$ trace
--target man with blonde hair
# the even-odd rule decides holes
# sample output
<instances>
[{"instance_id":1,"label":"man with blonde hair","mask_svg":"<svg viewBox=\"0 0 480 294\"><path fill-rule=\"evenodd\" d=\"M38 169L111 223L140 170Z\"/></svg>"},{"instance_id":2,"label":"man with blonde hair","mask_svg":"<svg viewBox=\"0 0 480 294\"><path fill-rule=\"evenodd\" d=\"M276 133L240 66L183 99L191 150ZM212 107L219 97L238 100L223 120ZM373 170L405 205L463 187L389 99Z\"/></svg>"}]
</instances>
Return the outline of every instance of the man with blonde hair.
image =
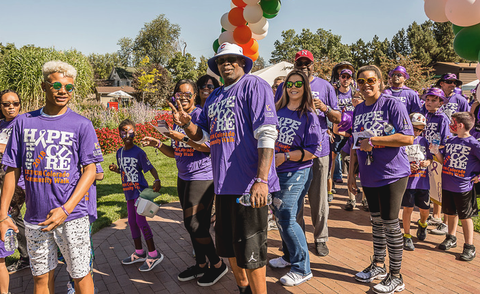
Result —
<instances>
[{"instance_id":1,"label":"man with blonde hair","mask_svg":"<svg viewBox=\"0 0 480 294\"><path fill-rule=\"evenodd\" d=\"M90 247L88 199L84 197L95 179L96 169L95 163L103 161L101 150L92 123L87 119L72 111L67 105L74 91L77 72L71 65L60 61L49 61L42 68L44 80L41 85L45 95L45 107L19 116L14 125L2 162L8 167L0 203L0 234L2 239L9 228L19 231L8 216L8 209L21 168L25 174L26 197L26 209L25 218L26 236L32 273L34 277L34 293L54 293L54 271L57 265L57 247L63 253L67 266L67 270L75 282L75 289L80 293L94 293L93 279L90 273Z\"/></svg>"}]
</instances>

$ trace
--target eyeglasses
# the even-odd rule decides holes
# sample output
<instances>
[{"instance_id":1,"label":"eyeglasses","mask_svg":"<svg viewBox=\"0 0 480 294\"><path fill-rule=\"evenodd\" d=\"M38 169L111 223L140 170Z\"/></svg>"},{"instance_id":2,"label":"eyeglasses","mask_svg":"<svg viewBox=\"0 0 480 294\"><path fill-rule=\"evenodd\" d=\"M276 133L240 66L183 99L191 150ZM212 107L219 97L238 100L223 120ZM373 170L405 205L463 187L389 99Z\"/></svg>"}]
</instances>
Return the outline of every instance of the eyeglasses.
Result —
<instances>
[{"instance_id":1,"label":"eyeglasses","mask_svg":"<svg viewBox=\"0 0 480 294\"><path fill-rule=\"evenodd\" d=\"M45 82L53 87L53 89L57 90L57 91L61 89L64 86L59 82L57 82L51 83L47 81L45 81ZM73 88L75 88L73 84L68 84L64 85L66 91L70 93L75 89Z\"/></svg>"},{"instance_id":2,"label":"eyeglasses","mask_svg":"<svg viewBox=\"0 0 480 294\"><path fill-rule=\"evenodd\" d=\"M420 128L413 127L414 131L419 132L420 132L420 133L424 131L424 129L420 129Z\"/></svg>"},{"instance_id":3,"label":"eyeglasses","mask_svg":"<svg viewBox=\"0 0 480 294\"><path fill-rule=\"evenodd\" d=\"M344 74L339 77L342 79L348 79L352 76Z\"/></svg>"},{"instance_id":4,"label":"eyeglasses","mask_svg":"<svg viewBox=\"0 0 480 294\"><path fill-rule=\"evenodd\" d=\"M447 84L452 84L456 81L452 80L444 80L443 82Z\"/></svg>"},{"instance_id":5,"label":"eyeglasses","mask_svg":"<svg viewBox=\"0 0 480 294\"><path fill-rule=\"evenodd\" d=\"M299 67L306 66L308 67L309 66L312 64L312 61L308 60L306 61L302 61L299 60L295 61L295 66Z\"/></svg>"},{"instance_id":6,"label":"eyeglasses","mask_svg":"<svg viewBox=\"0 0 480 294\"><path fill-rule=\"evenodd\" d=\"M357 79L357 83L360 85L364 85L366 83L370 85L374 85L377 81L377 78L375 77L371 77L367 79L363 78L359 78Z\"/></svg>"},{"instance_id":7,"label":"eyeglasses","mask_svg":"<svg viewBox=\"0 0 480 294\"><path fill-rule=\"evenodd\" d=\"M229 56L227 57L223 57L225 58L220 57L215 60L215 63L216 61L217 65L221 65L225 63L226 62L231 63L229 64L236 63L238 58L237 56Z\"/></svg>"},{"instance_id":8,"label":"eyeglasses","mask_svg":"<svg viewBox=\"0 0 480 294\"><path fill-rule=\"evenodd\" d=\"M175 94L175 98L179 99L183 97L185 99L191 99L193 96L194 95L190 92L176 92Z\"/></svg>"},{"instance_id":9,"label":"eyeglasses","mask_svg":"<svg viewBox=\"0 0 480 294\"><path fill-rule=\"evenodd\" d=\"M10 106L11 105L15 106L13 107L18 107L20 106L20 102L2 102L1 105L6 108Z\"/></svg>"},{"instance_id":10,"label":"eyeglasses","mask_svg":"<svg viewBox=\"0 0 480 294\"><path fill-rule=\"evenodd\" d=\"M393 72L392 77L403 77L403 74L401 73L394 73Z\"/></svg>"},{"instance_id":11,"label":"eyeglasses","mask_svg":"<svg viewBox=\"0 0 480 294\"><path fill-rule=\"evenodd\" d=\"M298 81L294 82L290 81L285 82L286 88L292 88L294 84L296 88L301 88L303 85L303 81Z\"/></svg>"},{"instance_id":12,"label":"eyeglasses","mask_svg":"<svg viewBox=\"0 0 480 294\"><path fill-rule=\"evenodd\" d=\"M216 88L215 87L213 84L206 84L202 86L201 85L200 89L205 89L207 88L212 90Z\"/></svg>"},{"instance_id":13,"label":"eyeglasses","mask_svg":"<svg viewBox=\"0 0 480 294\"><path fill-rule=\"evenodd\" d=\"M128 132L122 131L120 131L120 137L123 139L128 137L133 138L135 137L135 134L133 130L129 130Z\"/></svg>"}]
</instances>

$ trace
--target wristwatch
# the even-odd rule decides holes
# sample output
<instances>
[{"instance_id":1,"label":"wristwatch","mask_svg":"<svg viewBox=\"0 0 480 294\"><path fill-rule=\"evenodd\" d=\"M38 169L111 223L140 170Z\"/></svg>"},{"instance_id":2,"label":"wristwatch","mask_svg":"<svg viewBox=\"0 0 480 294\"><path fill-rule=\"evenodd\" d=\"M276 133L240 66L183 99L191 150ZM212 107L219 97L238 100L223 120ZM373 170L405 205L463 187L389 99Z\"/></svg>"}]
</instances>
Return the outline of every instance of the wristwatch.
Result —
<instances>
[{"instance_id":1,"label":"wristwatch","mask_svg":"<svg viewBox=\"0 0 480 294\"><path fill-rule=\"evenodd\" d=\"M289 152L286 152L284 153L285 161L289 161L290 160L290 156Z\"/></svg>"},{"instance_id":2,"label":"wristwatch","mask_svg":"<svg viewBox=\"0 0 480 294\"><path fill-rule=\"evenodd\" d=\"M327 109L323 112L326 114L327 114L333 109L331 107L327 105Z\"/></svg>"},{"instance_id":3,"label":"wristwatch","mask_svg":"<svg viewBox=\"0 0 480 294\"><path fill-rule=\"evenodd\" d=\"M188 136L184 136L182 139L182 142L187 143L189 141L189 137Z\"/></svg>"},{"instance_id":4,"label":"wristwatch","mask_svg":"<svg viewBox=\"0 0 480 294\"><path fill-rule=\"evenodd\" d=\"M254 181L257 183L261 183L268 184L268 181L266 181L262 179L257 177L256 179L255 177Z\"/></svg>"},{"instance_id":5,"label":"wristwatch","mask_svg":"<svg viewBox=\"0 0 480 294\"><path fill-rule=\"evenodd\" d=\"M185 129L190 126L191 122L190 120L189 122L182 126L180 126L180 128Z\"/></svg>"}]
</instances>

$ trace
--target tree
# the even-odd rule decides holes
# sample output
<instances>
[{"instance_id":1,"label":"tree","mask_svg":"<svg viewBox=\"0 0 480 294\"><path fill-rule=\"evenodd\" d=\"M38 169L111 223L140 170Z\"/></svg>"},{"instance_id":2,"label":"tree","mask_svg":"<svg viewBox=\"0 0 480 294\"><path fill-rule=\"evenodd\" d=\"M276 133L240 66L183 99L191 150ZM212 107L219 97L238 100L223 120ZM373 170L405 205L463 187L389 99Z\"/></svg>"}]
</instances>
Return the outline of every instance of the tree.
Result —
<instances>
[{"instance_id":1,"label":"tree","mask_svg":"<svg viewBox=\"0 0 480 294\"><path fill-rule=\"evenodd\" d=\"M433 59L432 61L435 62L445 61L450 62L468 62L457 55L454 50L453 45L453 41L455 37L453 32L452 25L450 22L441 23L435 22L433 24L433 33L436 40L439 48L441 48L438 53Z\"/></svg>"},{"instance_id":2,"label":"tree","mask_svg":"<svg viewBox=\"0 0 480 294\"><path fill-rule=\"evenodd\" d=\"M57 51L52 48L41 48L30 45L18 49L12 48L8 50L8 53L0 57L0 89L11 89L17 91L22 98L22 104L23 110L28 111L39 108L43 103L44 99L44 95L41 89L41 82L43 81L42 68L43 64L52 60L58 60L67 62L77 69L77 77L75 81L74 101L79 98L85 99L92 91L94 86L93 79L93 70L87 57L74 49L66 51Z\"/></svg>"},{"instance_id":3,"label":"tree","mask_svg":"<svg viewBox=\"0 0 480 294\"><path fill-rule=\"evenodd\" d=\"M175 83L183 79L190 79L196 81L197 77L197 72L195 68L196 64L195 59L190 53L186 53L184 57L181 52L176 52L173 57L169 61L166 67L170 72L172 74L173 80Z\"/></svg>"},{"instance_id":4,"label":"tree","mask_svg":"<svg viewBox=\"0 0 480 294\"><path fill-rule=\"evenodd\" d=\"M121 62L121 66L126 67L135 65L133 63L133 51L134 43L132 39L127 37L125 37L120 39L117 43L120 47L120 48L117 52Z\"/></svg>"},{"instance_id":5,"label":"tree","mask_svg":"<svg viewBox=\"0 0 480 294\"><path fill-rule=\"evenodd\" d=\"M262 69L266 67L267 66L266 62L263 57L258 57L258 58L253 64L253 66L251 72L254 72Z\"/></svg>"},{"instance_id":6,"label":"tree","mask_svg":"<svg viewBox=\"0 0 480 294\"><path fill-rule=\"evenodd\" d=\"M148 56L152 64L166 66L169 59L173 57L175 52L179 51L178 44L178 39L180 35L180 26L176 24L171 24L169 20L162 14L150 22L145 24L135 39L133 46L133 52L135 57L135 61L138 62L146 56Z\"/></svg>"},{"instance_id":7,"label":"tree","mask_svg":"<svg viewBox=\"0 0 480 294\"><path fill-rule=\"evenodd\" d=\"M145 56L140 62L133 76L133 80L132 85L136 91L137 100L142 100L146 103L152 106L160 106L165 105L168 98L170 97L172 89L172 79L168 71L160 65L150 63L149 57Z\"/></svg>"},{"instance_id":8,"label":"tree","mask_svg":"<svg viewBox=\"0 0 480 294\"><path fill-rule=\"evenodd\" d=\"M369 64L372 60L372 55L370 51L370 45L366 44L361 38L354 43L350 46L351 50L351 54L352 58L351 58L353 66L357 69L362 66Z\"/></svg>"},{"instance_id":9,"label":"tree","mask_svg":"<svg viewBox=\"0 0 480 294\"><path fill-rule=\"evenodd\" d=\"M270 59L270 63L274 64L282 61L293 62L294 60L295 54L299 51L298 46L295 30L291 29L286 31L282 31L281 35L284 40L281 42L277 40L274 43L274 50L271 54L272 58Z\"/></svg>"},{"instance_id":10,"label":"tree","mask_svg":"<svg viewBox=\"0 0 480 294\"><path fill-rule=\"evenodd\" d=\"M208 59L204 56L202 55L200 58L200 60L197 67L197 73L198 77L200 77L207 74L208 66Z\"/></svg>"},{"instance_id":11,"label":"tree","mask_svg":"<svg viewBox=\"0 0 480 294\"><path fill-rule=\"evenodd\" d=\"M88 59L94 71L94 79L107 79L109 76L112 70L115 66L122 66L122 62L118 54L116 53L97 54L93 53L88 56Z\"/></svg>"}]
</instances>

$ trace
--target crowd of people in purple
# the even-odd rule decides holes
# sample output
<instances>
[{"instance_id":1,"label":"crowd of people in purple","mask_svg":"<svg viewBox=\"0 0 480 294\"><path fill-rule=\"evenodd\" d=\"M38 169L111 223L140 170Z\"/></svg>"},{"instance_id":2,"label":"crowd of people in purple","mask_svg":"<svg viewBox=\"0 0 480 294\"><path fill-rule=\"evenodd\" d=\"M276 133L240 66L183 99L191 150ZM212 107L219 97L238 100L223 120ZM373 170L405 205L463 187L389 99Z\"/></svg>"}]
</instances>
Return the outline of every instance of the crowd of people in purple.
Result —
<instances>
[{"instance_id":1,"label":"crowd of people in purple","mask_svg":"<svg viewBox=\"0 0 480 294\"><path fill-rule=\"evenodd\" d=\"M240 293L267 293L266 266L291 269L279 281L286 286L297 286L312 278L303 212L306 195L310 204L316 255L327 256L329 203L333 198L335 182L342 182L340 169L347 167L349 197L344 210L351 211L357 207L356 195L361 193L363 208L370 212L373 241L373 256L370 264L354 276L357 281L367 283L377 279L382 281L373 287L374 293L393 293L405 290L401 270L403 250L415 250L410 224L414 207L421 211L416 236L421 242L427 238L429 224L437 227L429 233L445 235L445 239L438 247L443 250L457 247L457 222L461 220L465 241L460 260L472 261L476 254L473 239L473 216L478 215L475 188L480 172L480 128L479 103L476 99L471 107L465 97L457 90L461 83L454 74L444 74L437 83L420 95L404 85L410 76L402 65L392 69L385 78L377 66L369 65L356 69L348 62L339 63L333 68L330 82L314 76L314 56L306 49L295 54L294 68L287 76L277 78L272 87L259 77L248 74L254 64L236 44L224 43L208 62L209 69L224 80L223 86L212 76L203 76L197 82L181 80L176 84L170 105L175 126L163 134L171 139L170 145L152 137L142 138L142 144L156 149L166 156L175 159L178 171L177 186L185 227L190 235L196 263L177 275L180 282L197 279L198 286L213 286L229 271L223 258L227 258ZM54 293L54 273L60 252L69 274L68 293L94 293L91 223L97 218L95 181L103 179L102 154L92 123L67 107L75 88L76 70L70 64L52 60L42 67L45 105L38 110L19 115L21 104L20 96L13 90L1 91L0 151L5 172L0 204L0 293L8 293L8 273L29 267L34 275L34 293ZM110 171L120 174L128 209L128 221L134 245L131 254L118 262L124 264L141 263L139 271L150 271L166 257L156 249L152 231L145 217L137 212L135 202L149 185L143 174L149 171L154 178L153 192L162 189L159 175L143 150L134 144L135 122L124 119L117 128L124 144L116 153L117 162L109 166ZM435 159L440 164L442 172L441 200L434 202L432 216L429 169ZM277 226L282 239L282 256L267 260L267 230ZM11 255L11 230L17 233L20 259L7 269L4 258ZM213 207L215 207L215 243L209 231ZM399 220L399 208L403 208L403 234ZM19 209L24 199L26 210L23 219ZM143 249L142 235L148 248Z\"/></svg>"}]
</instances>

